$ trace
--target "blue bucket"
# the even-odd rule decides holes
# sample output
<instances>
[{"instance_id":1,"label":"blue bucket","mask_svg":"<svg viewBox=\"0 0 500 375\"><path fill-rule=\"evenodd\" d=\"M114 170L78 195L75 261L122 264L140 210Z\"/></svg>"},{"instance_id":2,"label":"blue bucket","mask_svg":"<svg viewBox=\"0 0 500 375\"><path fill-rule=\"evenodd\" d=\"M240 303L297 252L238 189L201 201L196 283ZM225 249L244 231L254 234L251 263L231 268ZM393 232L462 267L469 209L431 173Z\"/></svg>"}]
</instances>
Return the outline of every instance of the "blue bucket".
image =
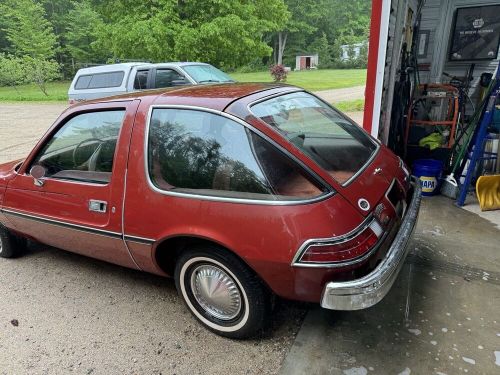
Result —
<instances>
[{"instance_id":1,"label":"blue bucket","mask_svg":"<svg viewBox=\"0 0 500 375\"><path fill-rule=\"evenodd\" d=\"M440 183L442 175L443 166L443 162L439 160L429 159L419 159L414 161L413 168L413 175L419 179L421 184L422 190L422 196L430 196L435 195L439 193Z\"/></svg>"}]
</instances>

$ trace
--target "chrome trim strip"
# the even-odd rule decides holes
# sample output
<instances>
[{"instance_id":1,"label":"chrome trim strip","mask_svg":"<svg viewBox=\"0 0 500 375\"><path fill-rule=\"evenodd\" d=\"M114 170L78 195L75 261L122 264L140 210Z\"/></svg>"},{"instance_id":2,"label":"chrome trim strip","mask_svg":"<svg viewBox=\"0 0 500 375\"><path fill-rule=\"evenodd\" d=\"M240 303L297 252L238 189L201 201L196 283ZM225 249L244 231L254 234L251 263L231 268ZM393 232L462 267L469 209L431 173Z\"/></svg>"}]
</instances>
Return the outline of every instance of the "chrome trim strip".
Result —
<instances>
[{"instance_id":1,"label":"chrome trim strip","mask_svg":"<svg viewBox=\"0 0 500 375\"><path fill-rule=\"evenodd\" d=\"M125 229L125 203L127 188L128 174L128 170L129 154L127 157L127 167L125 168L124 179L124 184L122 200L121 205L122 206L121 213L121 228L124 233ZM122 240L125 247L130 257L137 268L137 269L142 270L142 269L137 263L127 243L126 239L126 235L123 233L122 236ZM131 139L131 135L129 138L129 146L130 148ZM135 116L134 118L134 123L135 121Z\"/></svg>"},{"instance_id":2,"label":"chrome trim strip","mask_svg":"<svg viewBox=\"0 0 500 375\"><path fill-rule=\"evenodd\" d=\"M376 251L387 235L387 232L380 238L375 246L367 253L357 258L342 262L318 263L320 262L300 262L303 256L308 247L312 245L323 246L329 245L333 242L338 243L346 242L371 225L374 220L373 216L371 213L362 223L348 233L330 238L307 239L298 249L291 263L291 267L335 268L339 268L348 266L362 262Z\"/></svg>"},{"instance_id":3,"label":"chrome trim strip","mask_svg":"<svg viewBox=\"0 0 500 375\"><path fill-rule=\"evenodd\" d=\"M311 92L303 89L298 89L271 95L257 100L248 104L247 109L253 116L260 119L257 115L256 117L250 108L255 105L273 98L290 94L298 92L303 92L307 93L316 98L328 106L332 108L338 113L345 119L352 123L354 121L348 117L340 111L335 108L330 104ZM378 154L380 149L380 144L375 141L372 136L368 134L368 137L372 143L376 146L376 148L369 159L367 161L357 172L346 181L344 183L340 184L342 187L346 187L363 172L364 172ZM359 126L355 122L354 125ZM312 158L311 160L317 164ZM336 181L335 178L331 177ZM318 165L319 169L321 167Z\"/></svg>"},{"instance_id":4,"label":"chrome trim strip","mask_svg":"<svg viewBox=\"0 0 500 375\"><path fill-rule=\"evenodd\" d=\"M421 199L421 188L419 183L412 182L413 188L413 195L409 207L396 236L385 257L373 271L367 275L361 278L349 281L339 282L330 282L325 285L321 298L321 307L336 310L358 310L370 307L381 301L390 290L405 262L406 257L410 251L411 247L408 244L416 226Z\"/></svg>"},{"instance_id":5,"label":"chrome trim strip","mask_svg":"<svg viewBox=\"0 0 500 375\"><path fill-rule=\"evenodd\" d=\"M20 211L3 208L0 211L5 214L19 217L24 218L30 220L42 222L46 224L59 226L84 232L86 232L98 235L116 238L122 239L122 233L114 232L81 225L70 223L47 217L30 214Z\"/></svg>"},{"instance_id":6,"label":"chrome trim strip","mask_svg":"<svg viewBox=\"0 0 500 375\"><path fill-rule=\"evenodd\" d=\"M294 93L301 92L308 92L305 90L300 88L296 88L288 91L280 92L272 94L265 96L247 104L247 109L249 113L250 113L257 118L260 118L256 116L255 116L251 110L251 107L262 102L281 96Z\"/></svg>"},{"instance_id":7,"label":"chrome trim strip","mask_svg":"<svg viewBox=\"0 0 500 375\"><path fill-rule=\"evenodd\" d=\"M155 242L157 242L153 239L141 237L128 235L125 235L124 237L125 241L129 241L138 243L151 245L152 244Z\"/></svg>"},{"instance_id":8,"label":"chrome trim strip","mask_svg":"<svg viewBox=\"0 0 500 375\"><path fill-rule=\"evenodd\" d=\"M110 183L111 182L102 182L104 183L86 181L82 180L76 180L61 178L54 178L51 176L47 176L49 177L44 177L40 180L45 181L53 181L57 182L61 181L65 183L80 185L100 187L108 187ZM27 177L31 177L30 173L25 173L21 176Z\"/></svg>"},{"instance_id":9,"label":"chrome trim strip","mask_svg":"<svg viewBox=\"0 0 500 375\"><path fill-rule=\"evenodd\" d=\"M124 235L121 233L99 229L65 222L46 217L29 214L15 210L8 209L2 208L0 212L9 215L25 218L29 220L37 221L42 222L46 224L59 226L63 227L93 234L115 238L123 240L131 241L141 243L152 244L156 241L153 239L128 235Z\"/></svg>"},{"instance_id":10,"label":"chrome trim strip","mask_svg":"<svg viewBox=\"0 0 500 375\"><path fill-rule=\"evenodd\" d=\"M334 195L335 193L331 186L313 171L302 163L301 161L284 149L273 140L261 132L239 118L228 113L208 108L196 106L184 105L156 105L154 104L150 106L148 113L144 139L144 171L148 185L152 190L163 195L203 200L224 202L246 204L269 205L275 206L294 205L299 205L320 202ZM175 109L181 109L199 111L215 114L227 118L236 122L265 139L282 152L300 165L306 172L310 174L329 191L314 198L301 200L285 201L274 200L270 201L266 200L257 200L241 198L230 198L204 195L187 193L175 192L163 190L154 185L149 174L148 161L148 144L151 119L153 110L158 108Z\"/></svg>"}]
</instances>

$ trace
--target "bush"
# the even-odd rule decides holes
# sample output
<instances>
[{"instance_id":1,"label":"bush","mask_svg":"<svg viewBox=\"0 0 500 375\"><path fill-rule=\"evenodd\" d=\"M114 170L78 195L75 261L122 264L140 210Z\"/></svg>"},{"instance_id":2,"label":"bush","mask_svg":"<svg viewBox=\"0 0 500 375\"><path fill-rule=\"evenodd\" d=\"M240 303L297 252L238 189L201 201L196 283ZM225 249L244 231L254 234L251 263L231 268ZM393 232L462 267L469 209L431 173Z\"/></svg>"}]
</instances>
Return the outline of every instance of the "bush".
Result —
<instances>
[{"instance_id":1,"label":"bush","mask_svg":"<svg viewBox=\"0 0 500 375\"><path fill-rule=\"evenodd\" d=\"M275 82L285 82L287 78L287 72L284 65L280 64L275 64L277 65L272 65L269 70L271 75L273 78Z\"/></svg>"},{"instance_id":2,"label":"bush","mask_svg":"<svg viewBox=\"0 0 500 375\"><path fill-rule=\"evenodd\" d=\"M262 59L256 59L251 62L236 69L234 71L238 73L250 73L262 71L266 71L268 67L268 65L263 63Z\"/></svg>"},{"instance_id":3,"label":"bush","mask_svg":"<svg viewBox=\"0 0 500 375\"><path fill-rule=\"evenodd\" d=\"M17 92L17 86L26 82L26 78L23 66L22 59L20 58L9 55L0 54L0 86L8 86L13 87Z\"/></svg>"}]
</instances>

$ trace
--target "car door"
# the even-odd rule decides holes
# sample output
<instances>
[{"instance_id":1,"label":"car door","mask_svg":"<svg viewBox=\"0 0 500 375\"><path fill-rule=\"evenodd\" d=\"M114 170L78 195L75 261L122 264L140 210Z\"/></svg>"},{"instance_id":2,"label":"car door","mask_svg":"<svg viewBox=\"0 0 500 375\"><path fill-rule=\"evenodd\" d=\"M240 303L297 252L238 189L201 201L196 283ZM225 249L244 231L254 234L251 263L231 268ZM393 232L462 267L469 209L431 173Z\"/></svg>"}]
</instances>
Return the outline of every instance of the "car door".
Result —
<instances>
[{"instance_id":1,"label":"car door","mask_svg":"<svg viewBox=\"0 0 500 375\"><path fill-rule=\"evenodd\" d=\"M36 147L20 169L18 174L9 184L5 193L4 210L18 231L43 243L81 254L129 267L136 268L135 264L124 243L122 235L122 206L125 183L125 174L131 132L139 100L95 104L77 107L60 120ZM34 167L45 172L43 178L34 178L29 172Z\"/></svg>"},{"instance_id":2,"label":"car door","mask_svg":"<svg viewBox=\"0 0 500 375\"><path fill-rule=\"evenodd\" d=\"M160 88L173 87L191 84L191 82L184 75L180 73L176 70L171 68L154 68L152 74L153 79L152 84L154 85L150 88Z\"/></svg>"},{"instance_id":3,"label":"car door","mask_svg":"<svg viewBox=\"0 0 500 375\"><path fill-rule=\"evenodd\" d=\"M133 90L143 90L147 89L152 88L152 82L151 84L152 78L151 69L144 68L142 69L138 69L135 73L133 88Z\"/></svg>"}]
</instances>

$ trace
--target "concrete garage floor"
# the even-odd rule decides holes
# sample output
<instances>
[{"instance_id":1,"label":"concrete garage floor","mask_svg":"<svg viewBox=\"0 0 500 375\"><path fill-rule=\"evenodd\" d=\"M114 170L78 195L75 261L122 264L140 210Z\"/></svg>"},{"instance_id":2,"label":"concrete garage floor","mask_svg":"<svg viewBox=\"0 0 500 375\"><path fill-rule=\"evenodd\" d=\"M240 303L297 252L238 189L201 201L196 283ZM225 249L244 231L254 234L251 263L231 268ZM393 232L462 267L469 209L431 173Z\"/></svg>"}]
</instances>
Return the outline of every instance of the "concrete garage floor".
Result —
<instances>
[{"instance_id":1,"label":"concrete garage floor","mask_svg":"<svg viewBox=\"0 0 500 375\"><path fill-rule=\"evenodd\" d=\"M464 373L477 374L500 374L500 231L493 224L471 213L453 206L451 200L439 196L424 199L417 229L411 245L414 249L393 288L386 298L377 305L367 310L354 312L335 312L316 308L309 312L281 370L281 374L339 374L352 375L375 374L424 374L451 375Z\"/></svg>"}]
</instances>

